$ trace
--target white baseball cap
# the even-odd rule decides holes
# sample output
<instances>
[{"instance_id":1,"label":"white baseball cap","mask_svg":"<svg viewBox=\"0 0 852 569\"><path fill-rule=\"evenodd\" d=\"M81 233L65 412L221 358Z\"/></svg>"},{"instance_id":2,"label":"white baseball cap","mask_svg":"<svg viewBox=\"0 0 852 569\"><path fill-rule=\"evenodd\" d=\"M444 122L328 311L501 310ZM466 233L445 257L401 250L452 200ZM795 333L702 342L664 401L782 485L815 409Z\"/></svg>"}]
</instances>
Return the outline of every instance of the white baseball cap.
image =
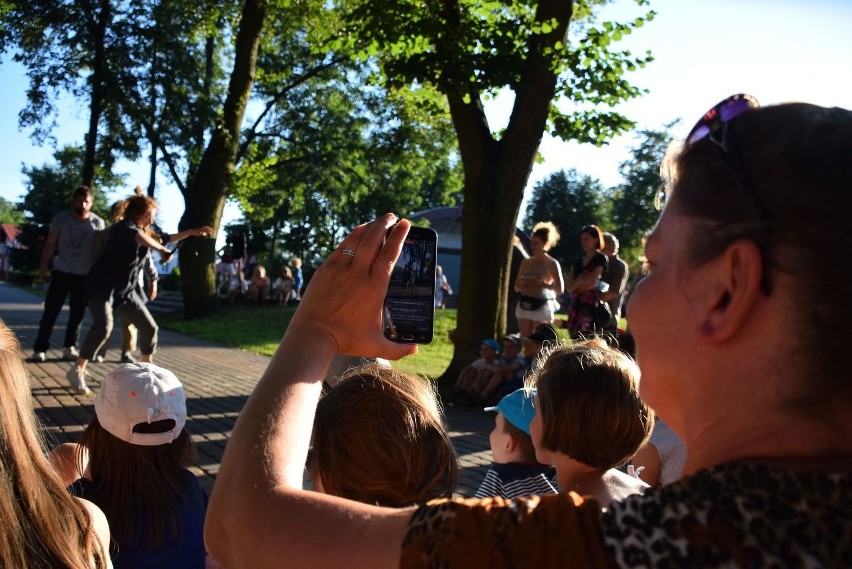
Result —
<instances>
[{"instance_id":1,"label":"white baseball cap","mask_svg":"<svg viewBox=\"0 0 852 569\"><path fill-rule=\"evenodd\" d=\"M171 371L150 363L131 363L122 365L106 376L94 400L95 411L99 422L106 431L126 442L142 446L153 446L170 443L182 432L186 421L186 400L184 388L176 376ZM176 423L173 428L165 432L149 433L133 432L136 425L171 419Z\"/></svg>"}]
</instances>

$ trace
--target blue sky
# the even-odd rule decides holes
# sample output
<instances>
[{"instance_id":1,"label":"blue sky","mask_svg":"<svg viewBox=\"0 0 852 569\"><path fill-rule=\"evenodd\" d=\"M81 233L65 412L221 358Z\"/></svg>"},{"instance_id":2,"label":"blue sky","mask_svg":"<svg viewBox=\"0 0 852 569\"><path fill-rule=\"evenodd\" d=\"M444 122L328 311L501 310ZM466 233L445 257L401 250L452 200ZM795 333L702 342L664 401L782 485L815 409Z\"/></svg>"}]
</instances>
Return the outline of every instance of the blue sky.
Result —
<instances>
[{"instance_id":1,"label":"blue sky","mask_svg":"<svg viewBox=\"0 0 852 569\"><path fill-rule=\"evenodd\" d=\"M732 93L747 92L755 96L763 105L795 100L852 109L852 90L848 86L852 57L852 0L813 0L807 3L779 0L651 0L651 7L658 12L656 19L626 38L620 45L639 54L650 48L656 60L630 77L635 84L649 90L649 94L619 107L620 111L638 122L640 128L659 128L678 117L684 119L674 133L682 137L708 108ZM24 107L26 82L22 69L5 58L0 66L0 133L0 196L16 202L24 192L21 164L40 165L50 160L53 148L34 146L27 132L19 132L16 115ZM545 137L540 150L544 160L534 166L528 188L554 171L571 168L600 179L607 187L619 183L618 164L628 158L628 149L636 140L628 133L603 148L566 143ZM60 128L54 133L60 145L81 142L85 131L86 104L67 100L61 105ZM166 231L175 230L184 207L177 189L166 184L163 172L158 189L159 220ZM505 122L511 97L501 97L492 104L488 114L495 130ZM147 185L147 165L143 162L136 164L122 164L120 170L130 173L128 191L137 184ZM616 0L606 11L616 19L632 18L640 12L631 0ZM238 215L235 205L227 207L226 219Z\"/></svg>"}]
</instances>

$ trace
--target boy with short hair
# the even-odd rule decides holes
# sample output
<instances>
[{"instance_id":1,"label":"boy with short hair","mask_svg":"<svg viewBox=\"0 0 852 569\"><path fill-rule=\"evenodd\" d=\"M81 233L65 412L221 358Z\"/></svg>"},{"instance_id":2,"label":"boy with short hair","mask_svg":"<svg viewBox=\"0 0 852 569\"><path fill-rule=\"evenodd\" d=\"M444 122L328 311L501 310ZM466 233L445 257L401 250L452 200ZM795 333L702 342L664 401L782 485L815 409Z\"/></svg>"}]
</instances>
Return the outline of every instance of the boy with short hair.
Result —
<instances>
[{"instance_id":1,"label":"boy with short hair","mask_svg":"<svg viewBox=\"0 0 852 569\"><path fill-rule=\"evenodd\" d=\"M495 426L489 437L494 463L489 470L475 495L476 498L491 497L500 497L509 499L533 495L557 494L556 471L553 467L540 464L536 459L536 455L529 431L530 424L535 412L533 405L534 392L528 393L522 388L502 398L496 407L485 407L485 411L496 411Z\"/></svg>"}]
</instances>

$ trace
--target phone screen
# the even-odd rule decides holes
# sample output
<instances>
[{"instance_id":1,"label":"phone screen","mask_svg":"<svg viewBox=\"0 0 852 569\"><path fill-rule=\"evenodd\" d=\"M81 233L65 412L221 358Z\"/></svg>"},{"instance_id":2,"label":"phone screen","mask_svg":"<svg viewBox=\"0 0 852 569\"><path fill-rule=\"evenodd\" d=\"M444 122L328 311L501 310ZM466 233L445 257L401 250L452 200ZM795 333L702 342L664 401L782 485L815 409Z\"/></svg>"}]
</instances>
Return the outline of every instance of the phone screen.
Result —
<instances>
[{"instance_id":1,"label":"phone screen","mask_svg":"<svg viewBox=\"0 0 852 569\"><path fill-rule=\"evenodd\" d=\"M411 227L391 276L383 308L383 327L385 336L392 341L403 343L418 343L423 344L431 342L433 336L434 314L434 294L437 248L437 235L434 230L420 227Z\"/></svg>"}]
</instances>

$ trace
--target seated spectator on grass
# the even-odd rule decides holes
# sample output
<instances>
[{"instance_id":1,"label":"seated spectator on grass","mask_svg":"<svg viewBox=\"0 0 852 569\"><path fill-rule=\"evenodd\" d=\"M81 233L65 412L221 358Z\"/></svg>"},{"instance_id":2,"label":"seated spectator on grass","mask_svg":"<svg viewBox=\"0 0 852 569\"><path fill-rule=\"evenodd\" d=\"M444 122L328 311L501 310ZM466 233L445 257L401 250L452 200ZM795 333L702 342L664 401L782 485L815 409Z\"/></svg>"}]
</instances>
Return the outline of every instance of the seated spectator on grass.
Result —
<instances>
[{"instance_id":1,"label":"seated spectator on grass","mask_svg":"<svg viewBox=\"0 0 852 569\"><path fill-rule=\"evenodd\" d=\"M270 281L267 275L266 270L262 265L257 265L254 269L252 277L249 286L249 295L251 299L256 302L263 302L267 300L269 295Z\"/></svg>"},{"instance_id":2,"label":"seated spectator on grass","mask_svg":"<svg viewBox=\"0 0 852 569\"><path fill-rule=\"evenodd\" d=\"M220 295L226 295L230 286L231 280L236 276L236 272L233 261L228 256L228 261L223 257L215 268L215 275L217 291Z\"/></svg>"},{"instance_id":3,"label":"seated spectator on grass","mask_svg":"<svg viewBox=\"0 0 852 569\"><path fill-rule=\"evenodd\" d=\"M482 373L468 391L470 398L477 404L483 404L496 403L500 398L494 396L498 388L506 382L519 377L522 379L526 363L523 357L519 355L522 343L520 337L516 334L510 334L503 337L503 348L500 358L491 364L486 364Z\"/></svg>"},{"instance_id":4,"label":"seated spectator on grass","mask_svg":"<svg viewBox=\"0 0 852 569\"><path fill-rule=\"evenodd\" d=\"M379 363L371 363L351 370L319 400L314 421L313 448L310 472L312 482L317 491L370 504L392 507L402 507L441 497L451 497L456 485L458 469L457 457L445 427L442 413L434 389L429 381L400 372Z\"/></svg>"},{"instance_id":5,"label":"seated spectator on grass","mask_svg":"<svg viewBox=\"0 0 852 569\"><path fill-rule=\"evenodd\" d=\"M480 345L480 358L463 368L458 377L454 386L454 391L463 397L471 387L476 384L479 378L484 371L486 365L494 363L498 360L500 349L500 345L496 340L488 338L482 341Z\"/></svg>"},{"instance_id":6,"label":"seated spectator on grass","mask_svg":"<svg viewBox=\"0 0 852 569\"><path fill-rule=\"evenodd\" d=\"M484 411L496 411L495 426L490 434L489 440L494 463L489 469L474 497L478 498L491 497L513 498L534 495L557 494L556 471L552 466L545 466L537 461L535 449L531 439L529 427L535 412L532 399L534 392L529 394L522 388L502 398L496 407L486 407Z\"/></svg>"},{"instance_id":7,"label":"seated spectator on grass","mask_svg":"<svg viewBox=\"0 0 852 569\"><path fill-rule=\"evenodd\" d=\"M62 482L46 456L40 426L33 410L30 382L19 343L14 333L0 319L0 450L0 509L3 513L0 531L0 567L9 568L38 567L109 567L108 545L110 540L110 532L104 513L90 502L73 498L64 490Z\"/></svg>"},{"instance_id":8,"label":"seated spectator on grass","mask_svg":"<svg viewBox=\"0 0 852 569\"><path fill-rule=\"evenodd\" d=\"M292 272L290 268L284 265L281 270L280 276L275 281L273 285L274 296L279 306L287 304L293 296L293 292L294 282Z\"/></svg>"},{"instance_id":9,"label":"seated spectator on grass","mask_svg":"<svg viewBox=\"0 0 852 569\"><path fill-rule=\"evenodd\" d=\"M170 370L146 363L123 364L106 376L94 401L95 414L78 443L66 443L53 450L51 460L73 494L92 501L104 511L112 532L113 542L112 554L115 567L151 568L176 567L201 569L205 567L205 549L203 541L203 526L208 498L194 475L186 468L195 458L195 446L184 427L186 419L185 392L180 382Z\"/></svg>"},{"instance_id":10,"label":"seated spectator on grass","mask_svg":"<svg viewBox=\"0 0 852 569\"><path fill-rule=\"evenodd\" d=\"M594 339L549 350L542 355L542 363L527 381L537 392L534 398L536 412L529 429L539 462L556 466L559 489L593 497L603 506L631 495L642 493L649 485L616 469L629 460L649 437L654 423L653 414L638 394L639 369L632 360L600 339Z\"/></svg>"},{"instance_id":11,"label":"seated spectator on grass","mask_svg":"<svg viewBox=\"0 0 852 569\"><path fill-rule=\"evenodd\" d=\"M537 365L543 349L548 347L553 348L559 341L558 337L552 326L548 324L543 324L538 326L532 334L521 338L523 355L526 366L524 372L526 373L534 369Z\"/></svg>"}]
</instances>

